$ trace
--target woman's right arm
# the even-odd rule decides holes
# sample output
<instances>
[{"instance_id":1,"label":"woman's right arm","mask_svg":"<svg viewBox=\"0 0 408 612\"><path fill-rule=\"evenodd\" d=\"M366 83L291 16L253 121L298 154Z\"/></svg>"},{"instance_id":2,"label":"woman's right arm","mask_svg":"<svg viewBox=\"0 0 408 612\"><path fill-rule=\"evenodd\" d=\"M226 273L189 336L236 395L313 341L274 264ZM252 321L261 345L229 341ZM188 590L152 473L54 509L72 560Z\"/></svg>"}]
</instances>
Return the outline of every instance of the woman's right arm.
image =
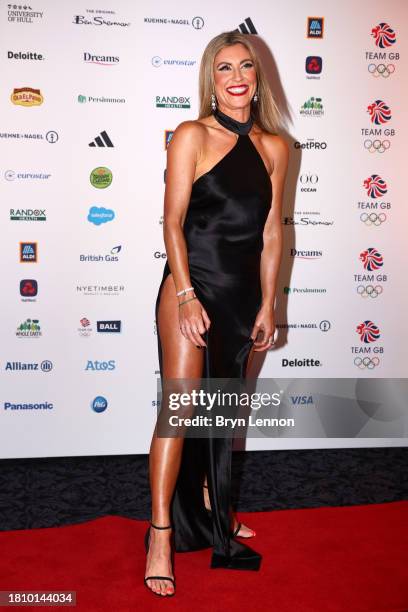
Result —
<instances>
[{"instance_id":1,"label":"woman's right arm","mask_svg":"<svg viewBox=\"0 0 408 612\"><path fill-rule=\"evenodd\" d=\"M193 121L186 121L177 126L167 150L166 184L164 202L164 220L163 224L164 238L169 267L173 277L176 293L192 285L189 272L187 251L183 228L184 222L189 204L196 167L201 155L201 146L204 127ZM208 315L197 298L179 306L179 316L180 328L183 335L197 346L207 346L201 336L209 327L210 323ZM179 304L194 296L195 292L191 292L178 297Z\"/></svg>"}]
</instances>

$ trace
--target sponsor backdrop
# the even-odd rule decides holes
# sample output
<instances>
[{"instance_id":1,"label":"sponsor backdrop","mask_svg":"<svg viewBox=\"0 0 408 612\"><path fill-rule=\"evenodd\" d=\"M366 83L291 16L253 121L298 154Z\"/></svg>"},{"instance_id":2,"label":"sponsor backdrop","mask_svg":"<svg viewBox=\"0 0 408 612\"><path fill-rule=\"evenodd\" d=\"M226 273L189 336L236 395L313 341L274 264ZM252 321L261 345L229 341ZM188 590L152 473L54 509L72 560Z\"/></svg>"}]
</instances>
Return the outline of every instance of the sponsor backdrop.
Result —
<instances>
[{"instance_id":1,"label":"sponsor backdrop","mask_svg":"<svg viewBox=\"0 0 408 612\"><path fill-rule=\"evenodd\" d=\"M162 236L162 213L167 145L178 123L198 116L198 63L208 40L222 31L237 29L254 37L286 121L282 131L292 150L283 217L284 253L278 292L278 343L258 368L261 377L294 378L405 378L408 370L404 352L407 336L403 313L408 310L405 242L407 215L402 167L407 136L402 114L407 102L407 4L395 1L360 1L356 12L354 2L286 2L225 0L222 12L216 2L134 2L123 0L94 2L35 0L33 4L0 3L2 84L0 102L2 268L1 383L1 457L13 457L147 453L156 412L157 353L154 304L166 257ZM401 440L362 438L358 439L248 439L247 448L254 449L403 444ZM313 396L294 397L294 401L312 411Z\"/></svg>"}]
</instances>

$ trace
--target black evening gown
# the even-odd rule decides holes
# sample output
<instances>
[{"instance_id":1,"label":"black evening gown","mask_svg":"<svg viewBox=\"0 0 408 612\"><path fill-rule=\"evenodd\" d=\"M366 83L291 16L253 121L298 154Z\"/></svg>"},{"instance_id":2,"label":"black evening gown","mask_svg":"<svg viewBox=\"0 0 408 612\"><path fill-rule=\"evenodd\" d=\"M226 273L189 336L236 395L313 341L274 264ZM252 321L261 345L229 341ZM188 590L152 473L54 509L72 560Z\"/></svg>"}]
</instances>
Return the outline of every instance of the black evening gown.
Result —
<instances>
[{"instance_id":1,"label":"black evening gown","mask_svg":"<svg viewBox=\"0 0 408 612\"><path fill-rule=\"evenodd\" d=\"M184 225L184 231L187 247L190 277L196 294L211 320L211 326L204 336L206 342L203 377L224 378L245 378L249 353L253 342L250 336L261 302L260 259L263 246L263 229L271 206L272 192L271 181L263 161L249 135L238 134L237 141L225 156L211 169L194 182ZM261 556L249 547L231 537L231 503L230 498L232 441L231 437L205 439L185 438L181 466L172 503L172 517L176 551L190 551L213 546L211 567L224 567L236 569L259 569ZM212 512L210 517L205 509L203 499L203 481L206 473ZM156 317L157 321L161 288L166 278L171 272L166 262L156 301ZM158 329L158 347L160 371L162 377L162 351Z\"/></svg>"}]
</instances>

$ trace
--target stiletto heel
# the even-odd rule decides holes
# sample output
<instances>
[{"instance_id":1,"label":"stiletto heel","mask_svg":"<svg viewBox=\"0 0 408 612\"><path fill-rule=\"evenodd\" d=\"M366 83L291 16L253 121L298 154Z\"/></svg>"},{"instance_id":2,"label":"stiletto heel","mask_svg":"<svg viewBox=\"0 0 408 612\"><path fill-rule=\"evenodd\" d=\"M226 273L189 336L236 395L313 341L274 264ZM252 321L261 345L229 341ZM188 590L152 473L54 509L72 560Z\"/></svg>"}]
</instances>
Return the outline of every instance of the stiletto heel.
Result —
<instances>
[{"instance_id":1,"label":"stiletto heel","mask_svg":"<svg viewBox=\"0 0 408 612\"><path fill-rule=\"evenodd\" d=\"M144 576L144 583L147 588L156 595L162 597L161 593L157 593L150 588L147 583L148 580L165 580L170 581L175 589L175 579L169 576L159 576L156 575L152 576ZM155 525L151 522L146 532L144 540L145 547L146 553L148 553L150 544L150 530L153 526L153 528L159 530L165 530L173 528L171 525L165 526L159 526ZM174 596L175 591L174 589L173 593L167 594L165 595L168 597Z\"/></svg>"},{"instance_id":2,"label":"stiletto heel","mask_svg":"<svg viewBox=\"0 0 408 612\"><path fill-rule=\"evenodd\" d=\"M252 535L246 536L238 535L239 532L242 526L242 522L238 522L236 527L235 530L231 531L231 536L232 538L237 537L239 537L243 539L249 539L253 538L256 534L252 529ZM209 508L205 508L207 514L210 519L212 518L212 512ZM209 489L207 485L203 484L203 488Z\"/></svg>"}]
</instances>

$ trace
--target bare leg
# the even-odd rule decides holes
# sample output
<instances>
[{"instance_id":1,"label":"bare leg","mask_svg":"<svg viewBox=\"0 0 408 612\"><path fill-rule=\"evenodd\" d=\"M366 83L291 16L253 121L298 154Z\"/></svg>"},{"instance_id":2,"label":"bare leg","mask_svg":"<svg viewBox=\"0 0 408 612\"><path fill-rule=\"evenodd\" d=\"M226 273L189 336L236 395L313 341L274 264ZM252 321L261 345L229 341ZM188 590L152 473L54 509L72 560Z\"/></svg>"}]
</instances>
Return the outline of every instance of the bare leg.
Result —
<instances>
[{"instance_id":1,"label":"bare leg","mask_svg":"<svg viewBox=\"0 0 408 612\"><path fill-rule=\"evenodd\" d=\"M164 282L162 287L158 312L158 330L162 347L163 379L187 378L200 378L202 374L203 360L203 352L183 336L179 327L178 303L173 278L170 273ZM150 451L149 464L150 481L152 500L152 522L159 526L165 526L170 524L170 505L180 466L183 444L183 438L158 438L155 431L153 435ZM160 530L150 529L150 544L146 565L146 575L173 576L170 555L170 538L171 530ZM174 590L172 585L169 581L149 580L148 585L152 590L162 595L171 594Z\"/></svg>"}]
</instances>

